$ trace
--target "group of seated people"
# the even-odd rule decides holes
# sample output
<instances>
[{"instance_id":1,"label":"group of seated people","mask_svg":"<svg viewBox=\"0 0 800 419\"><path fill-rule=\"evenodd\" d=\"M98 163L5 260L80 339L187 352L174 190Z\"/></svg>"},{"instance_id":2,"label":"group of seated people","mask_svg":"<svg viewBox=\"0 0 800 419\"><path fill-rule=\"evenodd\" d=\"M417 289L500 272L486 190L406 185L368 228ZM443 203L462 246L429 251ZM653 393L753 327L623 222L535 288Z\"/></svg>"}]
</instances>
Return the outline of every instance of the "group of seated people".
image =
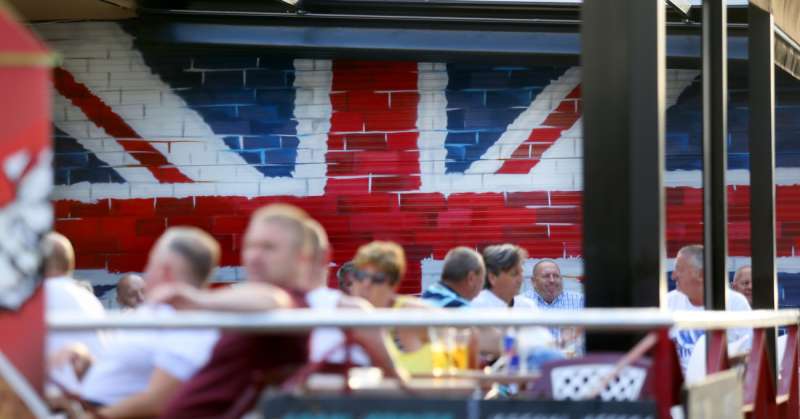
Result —
<instances>
[{"instance_id":1,"label":"group of seated people","mask_svg":"<svg viewBox=\"0 0 800 419\"><path fill-rule=\"evenodd\" d=\"M455 247L445 256L440 281L428 286L419 297L398 294L398 288L407 268L403 248L392 242L375 241L359 248L353 260L338 270L339 290L326 287L331 253L325 228L299 208L278 203L255 211L243 237L241 259L247 281L214 290L206 288L220 259L220 245L205 231L192 227L170 227L153 246L142 278L132 277L118 292L118 302L133 301L127 316L165 317L181 309L235 312L260 312L278 309L312 308L332 311L341 308L367 311L374 307L400 309L410 308L434 310L475 307L504 307L517 310L582 309L583 295L565 290L558 265L552 260L542 260L533 268L533 290L521 296L525 250L512 244L490 245L480 253L468 247ZM117 331L51 332L46 342L52 385L60 391L53 403L72 412L77 400L85 417L117 417L214 418L252 407L262 387L284 382L310 363L353 363L381 368L385 376L403 378L432 371L431 339L428 330L409 328L387 330L318 328L310 333L290 332L248 333L234 331L169 329ZM77 313L88 318L104 316L104 309L97 298L70 278L74 269L74 249L65 237L53 232L44 238L47 313ZM674 274L678 289L668 295L669 309L702 309L702 246L690 246L679 251ZM470 334L471 368L500 355L501 330L481 330ZM562 356L552 349L562 337L562 329L529 328L535 345L543 348L542 362ZM728 300L734 309L750 308L733 290ZM674 336L680 348L695 345L697 336Z\"/></svg>"},{"instance_id":2,"label":"group of seated people","mask_svg":"<svg viewBox=\"0 0 800 419\"><path fill-rule=\"evenodd\" d=\"M487 247L482 254L463 246L451 250L445 258L440 281L425 290L420 297L401 295L396 291L407 269L403 247L391 242L372 242L360 247L342 278L345 292L327 287L330 247L324 228L300 209L277 203L257 210L252 216L241 245L241 261L247 281L214 290L206 288L220 258L220 246L206 231L191 227L170 227L153 246L143 276L143 288L135 286L139 278L125 280L134 284L118 288L118 303L144 297L144 303L125 312L130 316L159 317L185 309L236 312L260 312L278 309L311 308L322 310L388 308L412 308L436 310L458 307L504 307L537 310L537 301L519 294L527 255L522 248L508 244ZM88 417L222 417L230 411L253 406L263 386L284 382L308 363L352 363L380 367L385 376L405 378L407 374L431 372L431 342L427 329L355 329L348 331L323 327L309 333L247 333L231 331L166 329L117 331L50 332L46 343L52 385L62 397L53 397L54 403L73 407L77 400ZM77 313L88 318L104 316L104 309L95 296L71 279L74 268L74 251L67 238L53 232L44 238L47 313ZM535 287L534 297L557 308L580 301L579 295L564 291L557 265L550 260L536 265L543 285ZM501 337L497 331L472 333L470 367L478 367L478 354L498 355ZM541 345L552 345L552 336L543 329Z\"/></svg>"}]
</instances>

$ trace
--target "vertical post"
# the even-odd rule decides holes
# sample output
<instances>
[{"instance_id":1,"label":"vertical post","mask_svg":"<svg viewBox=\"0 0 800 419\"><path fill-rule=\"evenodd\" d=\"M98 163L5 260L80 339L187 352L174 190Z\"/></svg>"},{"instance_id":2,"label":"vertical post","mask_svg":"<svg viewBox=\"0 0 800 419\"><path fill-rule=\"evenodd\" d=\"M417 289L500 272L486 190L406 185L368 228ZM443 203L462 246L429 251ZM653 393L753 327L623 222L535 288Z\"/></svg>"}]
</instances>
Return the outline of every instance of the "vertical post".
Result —
<instances>
[{"instance_id":1,"label":"vertical post","mask_svg":"<svg viewBox=\"0 0 800 419\"><path fill-rule=\"evenodd\" d=\"M751 243L753 290L753 307L757 309L777 309L777 281L775 265L776 255L775 230L775 191L774 178L775 146L774 123L775 90L774 73L774 24L773 17L769 12L751 4L748 11L749 26L748 30L749 78L749 134L751 197L750 205L751 223ZM775 346L775 329L771 327L768 331L765 341L771 367L777 365ZM777 376L773 369L772 377Z\"/></svg>"},{"instance_id":2,"label":"vertical post","mask_svg":"<svg viewBox=\"0 0 800 419\"><path fill-rule=\"evenodd\" d=\"M725 310L726 304L727 272L727 187L726 183L727 157L727 15L725 0L704 0L702 7L703 14L702 29L703 128L704 246L704 292L705 308L711 310Z\"/></svg>"},{"instance_id":3,"label":"vertical post","mask_svg":"<svg viewBox=\"0 0 800 419\"><path fill-rule=\"evenodd\" d=\"M587 307L658 307L667 290L662 264L665 258L664 221L664 192L662 182L664 162L665 114L665 7L662 0L593 0L582 3L582 88L584 112L584 204L584 254ZM590 349L620 349L631 344L630 337L606 336L599 338L590 336L588 342Z\"/></svg>"}]
</instances>

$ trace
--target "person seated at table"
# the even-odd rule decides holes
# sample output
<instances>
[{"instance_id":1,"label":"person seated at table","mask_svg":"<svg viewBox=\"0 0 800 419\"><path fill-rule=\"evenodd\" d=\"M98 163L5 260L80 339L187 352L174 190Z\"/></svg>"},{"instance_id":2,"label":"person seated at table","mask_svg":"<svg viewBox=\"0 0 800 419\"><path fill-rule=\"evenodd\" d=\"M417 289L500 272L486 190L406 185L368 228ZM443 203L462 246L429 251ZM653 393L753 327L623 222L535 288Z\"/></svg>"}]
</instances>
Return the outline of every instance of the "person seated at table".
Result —
<instances>
[{"instance_id":1,"label":"person seated at table","mask_svg":"<svg viewBox=\"0 0 800 419\"><path fill-rule=\"evenodd\" d=\"M359 248L353 261L355 270L352 274L353 282L350 289L353 295L364 298L377 308L416 308L421 309L432 308L416 297L397 294L397 290L406 271L406 263L404 249L396 243L384 241L374 241ZM385 343L396 364L412 374L432 373L433 360L430 340L426 329L402 328L391 330Z\"/></svg>"}]
</instances>

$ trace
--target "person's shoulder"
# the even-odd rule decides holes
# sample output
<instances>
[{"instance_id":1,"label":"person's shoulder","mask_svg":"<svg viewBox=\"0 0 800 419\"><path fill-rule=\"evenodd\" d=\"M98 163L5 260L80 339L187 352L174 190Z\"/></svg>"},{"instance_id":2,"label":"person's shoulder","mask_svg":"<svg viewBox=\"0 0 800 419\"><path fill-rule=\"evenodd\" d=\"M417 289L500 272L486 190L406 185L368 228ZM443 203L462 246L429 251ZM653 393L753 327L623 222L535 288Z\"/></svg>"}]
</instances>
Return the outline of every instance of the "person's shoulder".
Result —
<instances>
[{"instance_id":1,"label":"person's shoulder","mask_svg":"<svg viewBox=\"0 0 800 419\"><path fill-rule=\"evenodd\" d=\"M729 289L727 299L727 309L731 311L749 311L752 309L746 297L742 294L734 290Z\"/></svg>"},{"instance_id":2,"label":"person's shoulder","mask_svg":"<svg viewBox=\"0 0 800 419\"><path fill-rule=\"evenodd\" d=\"M538 309L538 304L532 299L524 295L518 295L514 297L514 307Z\"/></svg>"},{"instance_id":3,"label":"person's shoulder","mask_svg":"<svg viewBox=\"0 0 800 419\"><path fill-rule=\"evenodd\" d=\"M405 308L424 308L422 309L432 308L432 306L428 303L422 299L414 296L403 295L398 297L400 300L400 307Z\"/></svg>"},{"instance_id":4,"label":"person's shoulder","mask_svg":"<svg viewBox=\"0 0 800 419\"><path fill-rule=\"evenodd\" d=\"M687 296L681 292L676 289L668 292L667 295L667 308L671 310L675 310L686 309L690 304Z\"/></svg>"}]
</instances>

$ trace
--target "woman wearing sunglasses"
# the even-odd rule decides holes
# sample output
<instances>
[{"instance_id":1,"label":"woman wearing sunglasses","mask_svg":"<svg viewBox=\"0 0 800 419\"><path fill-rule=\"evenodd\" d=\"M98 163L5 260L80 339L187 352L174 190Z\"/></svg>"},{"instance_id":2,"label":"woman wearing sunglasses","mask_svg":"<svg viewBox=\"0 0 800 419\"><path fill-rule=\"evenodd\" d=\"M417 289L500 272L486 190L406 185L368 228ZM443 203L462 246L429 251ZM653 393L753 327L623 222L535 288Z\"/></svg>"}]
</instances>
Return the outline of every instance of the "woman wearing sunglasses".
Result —
<instances>
[{"instance_id":1,"label":"woman wearing sunglasses","mask_svg":"<svg viewBox=\"0 0 800 419\"><path fill-rule=\"evenodd\" d=\"M394 242L374 241L359 248L353 262L355 269L352 273L353 281L350 288L353 295L362 297L378 308L431 308L421 300L415 297L397 294L397 289L406 271L406 260L403 248ZM387 348L397 364L412 374L426 374L432 372L432 352L427 330L403 328L390 330L386 342Z\"/></svg>"}]
</instances>

